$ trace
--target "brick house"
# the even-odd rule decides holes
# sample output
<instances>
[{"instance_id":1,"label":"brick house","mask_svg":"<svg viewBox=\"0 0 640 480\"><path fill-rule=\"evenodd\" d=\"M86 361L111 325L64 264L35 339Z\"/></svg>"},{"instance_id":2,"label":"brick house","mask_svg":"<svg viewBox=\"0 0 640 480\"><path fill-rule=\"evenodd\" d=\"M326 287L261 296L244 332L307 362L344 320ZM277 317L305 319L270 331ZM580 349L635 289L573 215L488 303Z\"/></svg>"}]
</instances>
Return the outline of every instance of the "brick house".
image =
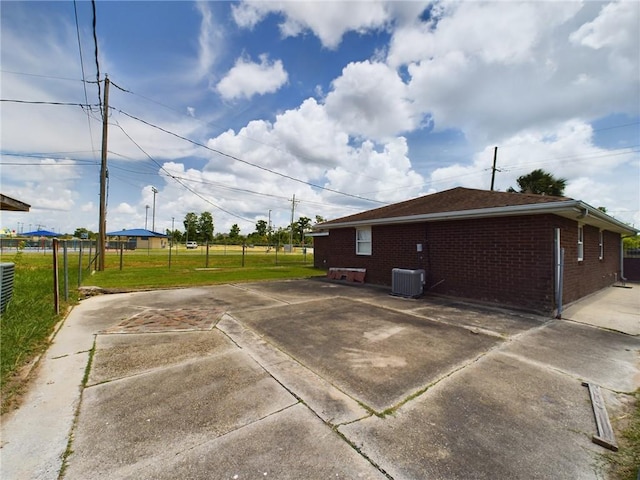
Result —
<instances>
[{"instance_id":1,"label":"brick house","mask_svg":"<svg viewBox=\"0 0 640 480\"><path fill-rule=\"evenodd\" d=\"M636 230L581 201L563 197L478 190L458 187L452 189L321 223L314 227L314 263L317 268L344 268L367 269L364 278L367 283L391 286L393 268L425 269L425 291L506 305L547 314L560 315L562 306L612 284L622 277L622 237L637 234Z\"/></svg>"}]
</instances>

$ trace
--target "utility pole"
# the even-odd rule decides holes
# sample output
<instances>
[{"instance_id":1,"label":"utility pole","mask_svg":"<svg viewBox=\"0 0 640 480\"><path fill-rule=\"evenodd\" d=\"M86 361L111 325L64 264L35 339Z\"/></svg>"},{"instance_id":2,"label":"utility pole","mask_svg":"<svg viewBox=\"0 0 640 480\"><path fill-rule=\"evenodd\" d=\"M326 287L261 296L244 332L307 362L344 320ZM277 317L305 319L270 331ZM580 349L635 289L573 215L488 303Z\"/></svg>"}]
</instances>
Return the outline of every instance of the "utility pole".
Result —
<instances>
[{"instance_id":1,"label":"utility pole","mask_svg":"<svg viewBox=\"0 0 640 480\"><path fill-rule=\"evenodd\" d=\"M147 223L148 213L149 205L146 205L145 208L145 230L147 230Z\"/></svg>"},{"instance_id":2,"label":"utility pole","mask_svg":"<svg viewBox=\"0 0 640 480\"><path fill-rule=\"evenodd\" d=\"M272 210L270 208L268 211L268 221L267 236L269 249L270 251L272 237L272 233L271 214Z\"/></svg>"},{"instance_id":3,"label":"utility pole","mask_svg":"<svg viewBox=\"0 0 640 480\"><path fill-rule=\"evenodd\" d=\"M107 150L108 146L107 139L108 128L109 88L110 82L107 76L105 76L105 83L103 113L102 146L100 181L100 198L99 221L99 235L98 270L103 271L105 267L106 243L106 182L108 177L107 166Z\"/></svg>"},{"instance_id":4,"label":"utility pole","mask_svg":"<svg viewBox=\"0 0 640 480\"><path fill-rule=\"evenodd\" d=\"M156 195L158 192L158 190L153 186L152 185L153 199L153 203L152 222L152 231L155 232L155 215L156 199Z\"/></svg>"},{"instance_id":5,"label":"utility pole","mask_svg":"<svg viewBox=\"0 0 640 480\"><path fill-rule=\"evenodd\" d=\"M295 198L295 194L293 194L292 201L291 219L290 230L290 253L293 253L293 238L294 218L295 206L296 202Z\"/></svg>"},{"instance_id":6,"label":"utility pole","mask_svg":"<svg viewBox=\"0 0 640 480\"><path fill-rule=\"evenodd\" d=\"M491 189L489 190L493 191L494 189L495 172L497 171L496 166L497 157L497 153L498 147L496 146L495 145L494 150L493 165L492 170L491 185Z\"/></svg>"}]
</instances>

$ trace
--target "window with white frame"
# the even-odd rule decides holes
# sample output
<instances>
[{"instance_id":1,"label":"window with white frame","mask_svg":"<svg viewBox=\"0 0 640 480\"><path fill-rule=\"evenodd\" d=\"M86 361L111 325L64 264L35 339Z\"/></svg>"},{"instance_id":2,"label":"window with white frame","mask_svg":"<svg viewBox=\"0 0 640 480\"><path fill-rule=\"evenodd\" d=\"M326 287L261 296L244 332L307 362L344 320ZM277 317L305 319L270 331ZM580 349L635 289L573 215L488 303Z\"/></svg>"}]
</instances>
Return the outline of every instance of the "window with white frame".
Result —
<instances>
[{"instance_id":1,"label":"window with white frame","mask_svg":"<svg viewBox=\"0 0 640 480\"><path fill-rule=\"evenodd\" d=\"M601 230L600 229L599 236L599 260L603 260L604 256L604 232Z\"/></svg>"},{"instance_id":2,"label":"window with white frame","mask_svg":"<svg viewBox=\"0 0 640 480\"><path fill-rule=\"evenodd\" d=\"M584 237L583 226L579 224L578 229L577 254L577 260L579 261L583 261L584 259Z\"/></svg>"},{"instance_id":3,"label":"window with white frame","mask_svg":"<svg viewBox=\"0 0 640 480\"><path fill-rule=\"evenodd\" d=\"M356 228L356 255L371 255L372 250L371 231L370 227L363 228Z\"/></svg>"}]
</instances>

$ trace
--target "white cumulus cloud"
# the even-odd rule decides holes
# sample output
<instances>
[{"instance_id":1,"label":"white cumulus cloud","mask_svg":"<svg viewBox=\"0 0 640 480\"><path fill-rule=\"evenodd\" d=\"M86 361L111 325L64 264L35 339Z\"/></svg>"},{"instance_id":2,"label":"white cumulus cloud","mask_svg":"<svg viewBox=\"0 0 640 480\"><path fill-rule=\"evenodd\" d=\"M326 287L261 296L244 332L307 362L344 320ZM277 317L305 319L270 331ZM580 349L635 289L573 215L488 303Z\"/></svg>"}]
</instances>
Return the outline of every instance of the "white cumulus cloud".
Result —
<instances>
[{"instance_id":1,"label":"white cumulus cloud","mask_svg":"<svg viewBox=\"0 0 640 480\"><path fill-rule=\"evenodd\" d=\"M267 55L260 55L260 63L256 63L244 58L238 58L235 64L220 81L215 88L225 100L230 100L243 97L249 99L257 94L261 95L275 92L288 81L288 74L285 70L281 60L277 60L270 62Z\"/></svg>"},{"instance_id":2,"label":"white cumulus cloud","mask_svg":"<svg viewBox=\"0 0 640 480\"><path fill-rule=\"evenodd\" d=\"M233 18L240 27L252 28L270 13L279 13L285 18L280 24L280 30L283 37L297 36L307 31L313 32L321 41L326 48L333 49L337 48L344 34L349 31L363 32L384 27L392 18L392 9L389 2L377 1L321 2L304 2L282 1L271 2L257 1L246 1L233 8Z\"/></svg>"},{"instance_id":3,"label":"white cumulus cloud","mask_svg":"<svg viewBox=\"0 0 640 480\"><path fill-rule=\"evenodd\" d=\"M383 140L402 132L411 130L419 124L415 116L412 102L409 98L407 87L396 71L383 63L365 61L349 64L342 70L342 75L332 82L333 90L326 96L326 110L332 118L336 119L343 129L353 135Z\"/></svg>"}]
</instances>

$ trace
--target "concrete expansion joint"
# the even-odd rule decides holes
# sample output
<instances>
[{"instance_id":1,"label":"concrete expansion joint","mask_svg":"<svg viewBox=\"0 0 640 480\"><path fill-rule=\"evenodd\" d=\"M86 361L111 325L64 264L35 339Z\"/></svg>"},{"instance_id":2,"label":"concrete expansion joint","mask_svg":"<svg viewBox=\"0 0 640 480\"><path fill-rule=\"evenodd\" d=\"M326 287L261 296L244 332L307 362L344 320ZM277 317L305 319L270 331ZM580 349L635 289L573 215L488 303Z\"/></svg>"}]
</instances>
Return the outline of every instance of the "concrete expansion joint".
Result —
<instances>
[{"instance_id":1,"label":"concrete expansion joint","mask_svg":"<svg viewBox=\"0 0 640 480\"><path fill-rule=\"evenodd\" d=\"M61 457L60 469L58 473L58 480L63 479L68 462L68 457L72 454L74 437L79 422L80 410L82 405L84 394L84 390L87 388L88 380L93 363L94 356L96 351L96 347L97 335L93 334L92 348L80 353L88 353L88 357L78 396L73 415L72 423L67 436L67 443L66 448Z\"/></svg>"},{"instance_id":2,"label":"concrete expansion joint","mask_svg":"<svg viewBox=\"0 0 640 480\"><path fill-rule=\"evenodd\" d=\"M368 414L358 418L351 420L339 423L333 424L335 429L339 428L340 427L349 425L357 423L363 420L369 419L375 415L376 414L369 410L371 409L366 409L368 412Z\"/></svg>"},{"instance_id":3,"label":"concrete expansion joint","mask_svg":"<svg viewBox=\"0 0 640 480\"><path fill-rule=\"evenodd\" d=\"M580 382L587 381L586 379L579 377L571 373L561 369L548 364L531 359L527 357L516 354L512 352L504 351L499 352L506 356L536 367L541 369L546 370L552 371L572 379Z\"/></svg>"},{"instance_id":4,"label":"concrete expansion joint","mask_svg":"<svg viewBox=\"0 0 640 480\"><path fill-rule=\"evenodd\" d=\"M422 320L426 320L431 322L463 329L468 331L473 334L481 334L492 337L503 339L510 338L504 334L480 327L465 325L441 319L420 314L415 311L419 306L409 309L404 310L387 307L374 302L371 302L365 299L355 299L354 301L386 310L392 312L398 312Z\"/></svg>"},{"instance_id":5,"label":"concrete expansion joint","mask_svg":"<svg viewBox=\"0 0 640 480\"><path fill-rule=\"evenodd\" d=\"M362 450L363 445L358 445L352 441L341 432L335 428L335 433L346 443L363 458L373 466L377 470L389 480L394 480L394 478L385 470L379 465L375 462L366 454Z\"/></svg>"},{"instance_id":6,"label":"concrete expansion joint","mask_svg":"<svg viewBox=\"0 0 640 480\"><path fill-rule=\"evenodd\" d=\"M283 304L290 305L293 303L289 302L288 302L266 294L264 292L253 290L244 286L240 284L228 284L231 286L238 289L243 291L252 293L252 294L261 296L265 298L279 302ZM266 308L271 308L269 307L263 307Z\"/></svg>"},{"instance_id":7,"label":"concrete expansion joint","mask_svg":"<svg viewBox=\"0 0 640 480\"><path fill-rule=\"evenodd\" d=\"M569 322L573 324L592 328L598 330L624 335L628 337L636 338L640 337L640 335L636 335L620 330L612 328L599 325L595 325L568 318L562 318L560 321Z\"/></svg>"},{"instance_id":8,"label":"concrete expansion joint","mask_svg":"<svg viewBox=\"0 0 640 480\"><path fill-rule=\"evenodd\" d=\"M373 413L380 418L383 418L394 413L411 401L421 396L429 390L446 380L449 379L468 367L484 359L484 358L498 347L494 347L489 350L480 354L468 361L460 363L422 388L409 395L399 402L391 407L379 413Z\"/></svg>"}]
</instances>

